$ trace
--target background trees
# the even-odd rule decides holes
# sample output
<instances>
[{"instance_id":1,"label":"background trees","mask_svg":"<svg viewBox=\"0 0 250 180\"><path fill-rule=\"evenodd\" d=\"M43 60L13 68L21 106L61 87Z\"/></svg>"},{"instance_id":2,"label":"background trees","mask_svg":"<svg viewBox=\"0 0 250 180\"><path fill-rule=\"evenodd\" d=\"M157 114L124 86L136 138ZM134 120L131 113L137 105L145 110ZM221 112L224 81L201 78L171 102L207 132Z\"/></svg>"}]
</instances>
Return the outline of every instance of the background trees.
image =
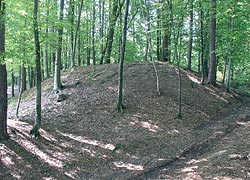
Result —
<instances>
[{"instance_id":1,"label":"background trees","mask_svg":"<svg viewBox=\"0 0 250 180\"><path fill-rule=\"evenodd\" d=\"M152 41L152 51L154 60L167 61L177 64L175 56L174 28L177 36L183 40L181 45L178 40L177 46L180 51L180 65L194 71L200 72L204 83L208 76L208 68L216 68L218 73L210 73L209 75L215 74L216 79L225 83L234 85L236 81L246 84L246 77L248 73L249 62L249 57L245 51L250 44L244 38L249 38L248 27L249 29L248 13L245 7L249 6L246 0L232 0L225 2L217 2L216 12L217 24L216 39L214 52L217 56L217 62L214 67L210 62L209 51L209 38L211 37L209 32L210 16L213 9L210 2L204 2L200 0L184 1L178 0L174 1L170 0L149 0L145 1L131 1L128 28L127 48L125 58L125 62L147 60L150 54L147 47L149 43L146 37L146 31L150 32L149 40ZM45 79L54 75L55 65L61 54L61 70L76 65L88 65L118 62L121 49L122 29L123 21L122 17L125 11L124 0L112 0L108 1L98 0L81 1L65 0L61 20L57 18L60 0L48 0L41 2L38 14L40 20L39 25L41 29L41 52L42 78ZM7 12L8 21L7 24L7 67L9 72L13 71L13 76L20 77L19 72L23 72L25 81L27 79L31 88L35 82L34 76L35 56L32 37L32 3L22 0L19 1L15 0L8 3ZM60 49L56 38L62 37L62 45L61 52L56 51ZM64 29L64 35L57 35L57 29ZM233 30L232 29L232 21L234 21ZM147 21L143 20L146 15ZM180 23L184 25L179 28ZM22 84L26 84L23 79ZM11 79L8 80L10 85Z\"/></svg>"},{"instance_id":2,"label":"background trees","mask_svg":"<svg viewBox=\"0 0 250 180\"><path fill-rule=\"evenodd\" d=\"M216 79L223 82L228 86L240 83L248 83L249 75L249 56L246 52L249 48L250 37L249 32L249 4L247 0L240 0L218 1L216 5L216 32L210 34L210 17L214 16L215 9L211 5L215 2L196 0L188 1L175 0L151 0L145 1L131 1L130 7L126 53L124 58L125 62L149 60L149 57L159 61L167 61L200 73L203 84L208 80L213 86ZM38 24L41 38L41 66L42 80L55 75L55 82L54 89L61 89L59 73L61 69L65 69L76 65L81 66L108 63L118 63L122 40L123 17L125 12L125 0L92 0L84 1L64 0L64 6L60 18L58 8L62 2L58 0L47 0L40 2L38 13L39 20ZM35 83L35 50L33 37L32 20L33 4L24 0L14 0L7 3L6 14L7 18L6 25L6 62L8 73L18 78L20 86L34 87ZM213 37L215 49L209 45L209 40ZM9 74L8 85L13 82ZM58 62L61 58L61 67L58 66ZM151 42L151 50L148 49ZM216 64L214 59L216 53Z\"/></svg>"}]
</instances>

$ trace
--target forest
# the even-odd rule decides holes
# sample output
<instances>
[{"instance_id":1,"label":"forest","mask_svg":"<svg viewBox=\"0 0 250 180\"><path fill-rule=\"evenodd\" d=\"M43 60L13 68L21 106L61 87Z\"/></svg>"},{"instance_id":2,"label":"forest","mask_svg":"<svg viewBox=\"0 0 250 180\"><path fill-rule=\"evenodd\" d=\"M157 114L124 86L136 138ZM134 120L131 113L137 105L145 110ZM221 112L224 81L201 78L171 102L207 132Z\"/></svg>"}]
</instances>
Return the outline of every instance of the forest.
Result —
<instances>
[{"instance_id":1,"label":"forest","mask_svg":"<svg viewBox=\"0 0 250 180\"><path fill-rule=\"evenodd\" d=\"M0 170L0 179L158 179L183 179L187 176L191 179L235 178L244 179L250 178L249 166L250 158L249 148L250 88L250 7L248 0L230 0L226 1L214 0L53 0L32 1L20 0L0 0ZM30 169L31 164L35 168L31 175L23 172ZM207 163L219 165L207 170ZM230 172L220 162L232 167ZM216 167L221 167L222 174L216 171ZM236 138L242 138L244 142L236 142ZM223 150L223 145L234 148ZM222 158L216 161L212 157Z\"/></svg>"}]
</instances>

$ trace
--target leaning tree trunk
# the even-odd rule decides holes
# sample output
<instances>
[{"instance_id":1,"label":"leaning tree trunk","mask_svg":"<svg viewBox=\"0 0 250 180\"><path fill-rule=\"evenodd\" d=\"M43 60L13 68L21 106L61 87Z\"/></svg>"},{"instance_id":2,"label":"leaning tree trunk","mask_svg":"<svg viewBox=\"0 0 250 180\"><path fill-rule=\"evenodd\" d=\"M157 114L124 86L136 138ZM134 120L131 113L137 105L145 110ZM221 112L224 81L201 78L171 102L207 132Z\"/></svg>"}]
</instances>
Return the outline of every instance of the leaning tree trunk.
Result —
<instances>
[{"instance_id":1,"label":"leaning tree trunk","mask_svg":"<svg viewBox=\"0 0 250 180\"><path fill-rule=\"evenodd\" d=\"M23 90L23 80L21 80L25 77L23 75L24 71L21 70L23 69L21 66L20 70L19 81L20 81L19 86L19 91L18 100L16 108L16 117L18 120L19 116L18 117L19 114L19 109L21 101Z\"/></svg>"},{"instance_id":2,"label":"leaning tree trunk","mask_svg":"<svg viewBox=\"0 0 250 180\"><path fill-rule=\"evenodd\" d=\"M130 2L129 0L126 0L125 14L124 17L124 24L123 29L122 42L120 55L119 74L119 84L118 99L117 108L118 112L123 112L123 108L124 108L122 101L123 93L122 94L123 88L123 66L125 54L126 46L127 27L128 21L129 1Z\"/></svg>"},{"instance_id":3,"label":"leaning tree trunk","mask_svg":"<svg viewBox=\"0 0 250 180\"><path fill-rule=\"evenodd\" d=\"M40 57L40 49L39 32L37 19L38 7L39 0L34 0L34 12L33 16L34 30L35 48L36 54L36 91L36 116L34 125L30 132L31 135L34 135L35 138L38 138L39 132L38 132L41 125L41 76Z\"/></svg>"},{"instance_id":4,"label":"leaning tree trunk","mask_svg":"<svg viewBox=\"0 0 250 180\"><path fill-rule=\"evenodd\" d=\"M0 100L0 139L8 139L9 137L8 133L7 132L7 110L8 106L7 87L7 74L6 65L4 64L5 48L5 22L4 18L5 14L5 1L0 0Z\"/></svg>"}]
</instances>

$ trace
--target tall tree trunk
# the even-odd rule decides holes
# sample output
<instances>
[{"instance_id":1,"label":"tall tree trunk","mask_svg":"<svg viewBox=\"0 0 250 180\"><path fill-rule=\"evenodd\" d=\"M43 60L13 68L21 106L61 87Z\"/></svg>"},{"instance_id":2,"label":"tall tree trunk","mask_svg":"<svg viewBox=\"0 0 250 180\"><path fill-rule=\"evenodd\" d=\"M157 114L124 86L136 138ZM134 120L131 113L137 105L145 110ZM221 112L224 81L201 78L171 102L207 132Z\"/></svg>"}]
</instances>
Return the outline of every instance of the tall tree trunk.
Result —
<instances>
[{"instance_id":1,"label":"tall tree trunk","mask_svg":"<svg viewBox=\"0 0 250 180\"><path fill-rule=\"evenodd\" d=\"M78 65L80 68L81 64L81 38L79 35L78 40Z\"/></svg>"},{"instance_id":2,"label":"tall tree trunk","mask_svg":"<svg viewBox=\"0 0 250 180\"><path fill-rule=\"evenodd\" d=\"M8 106L7 87L7 73L6 66L4 60L5 62L4 56L5 58L5 2L4 0L0 0L0 100L1 98L0 105L0 139L8 139L9 137L8 133L7 132L7 110Z\"/></svg>"},{"instance_id":3,"label":"tall tree trunk","mask_svg":"<svg viewBox=\"0 0 250 180\"><path fill-rule=\"evenodd\" d=\"M211 0L210 20L210 53L210 63L209 70L208 83L214 86L216 85L216 79L217 67L216 54L215 50L216 50L215 46L216 40L216 0Z\"/></svg>"},{"instance_id":4,"label":"tall tree trunk","mask_svg":"<svg viewBox=\"0 0 250 180\"><path fill-rule=\"evenodd\" d=\"M100 46L100 51L101 55L100 64L103 64L104 63L103 60L105 52L104 51L104 46L103 48L104 44L104 7L105 3L100 1L99 3L99 7L100 11L99 13L100 15L99 20L101 24L100 29L100 37L101 41Z\"/></svg>"},{"instance_id":5,"label":"tall tree trunk","mask_svg":"<svg viewBox=\"0 0 250 180\"><path fill-rule=\"evenodd\" d=\"M91 52L90 45L91 47L90 40L91 32L89 31L91 31L89 27L89 23L87 21L87 35L86 42L87 40L86 44L87 44L86 50L87 58L86 57L87 61L87 65L88 67L91 63ZM88 14L87 15L88 17Z\"/></svg>"},{"instance_id":6,"label":"tall tree trunk","mask_svg":"<svg viewBox=\"0 0 250 180\"><path fill-rule=\"evenodd\" d=\"M24 65L21 65L20 69L19 80L20 80L19 87L19 93L18 100L16 108L16 118L18 119L20 103L21 103L22 94L26 89L26 68L24 68Z\"/></svg>"},{"instance_id":7,"label":"tall tree trunk","mask_svg":"<svg viewBox=\"0 0 250 180\"><path fill-rule=\"evenodd\" d=\"M70 66L72 69L75 65L75 60L73 56L74 56L74 21L75 11L74 0L70 0L70 22L71 26L70 30L70 34L71 50L70 48L71 52L71 56L70 60L71 60Z\"/></svg>"},{"instance_id":8,"label":"tall tree trunk","mask_svg":"<svg viewBox=\"0 0 250 180\"><path fill-rule=\"evenodd\" d=\"M127 0L126 0L125 13L124 18L124 22L122 38L122 44L120 53L120 57L119 74L119 84L118 99L117 108L118 112L123 112L123 108L124 108L122 100L123 96L123 92L122 94L123 88L123 66L125 54L126 49L127 29L128 20L129 2L131 1Z\"/></svg>"},{"instance_id":9,"label":"tall tree trunk","mask_svg":"<svg viewBox=\"0 0 250 180\"><path fill-rule=\"evenodd\" d=\"M228 70L227 77L226 88L229 93L230 89L231 76L232 60L232 56L234 49L234 40L232 37L230 45L230 54L229 59ZM232 16L231 25L231 32L233 36L234 30L234 19Z\"/></svg>"},{"instance_id":10,"label":"tall tree trunk","mask_svg":"<svg viewBox=\"0 0 250 180\"><path fill-rule=\"evenodd\" d=\"M115 29L115 25L118 17L116 17L118 6L118 1L117 1L112 4L111 14L109 18L109 26L107 36L106 45L106 49L105 53L104 58L105 63L108 64L110 63L110 60L112 48L114 35Z\"/></svg>"},{"instance_id":11,"label":"tall tree trunk","mask_svg":"<svg viewBox=\"0 0 250 180\"><path fill-rule=\"evenodd\" d=\"M161 27L161 18L162 20L161 16L161 12L160 9L157 9L157 51L156 49L157 53L157 61L160 61L161 59L161 55L160 57L161 51L161 29L160 31ZM159 3L161 3L161 0L159 0L158 4Z\"/></svg>"},{"instance_id":12,"label":"tall tree trunk","mask_svg":"<svg viewBox=\"0 0 250 180\"><path fill-rule=\"evenodd\" d=\"M59 27L58 30L58 45L57 49L55 65L54 82L54 86L53 90L56 92L60 90L63 86L61 82L61 67L62 51L62 43L63 27ZM63 20L63 14L64 4L64 0L60 0L59 13L59 17L58 17L60 22L64 21Z\"/></svg>"},{"instance_id":13,"label":"tall tree trunk","mask_svg":"<svg viewBox=\"0 0 250 180\"><path fill-rule=\"evenodd\" d=\"M37 16L38 10L38 6L39 0L34 0L34 13L33 17L34 29L35 49L36 53L36 90L36 116L34 125L30 132L31 135L34 135L35 138L38 138L39 132L38 132L41 125L41 76L40 57L40 44L39 37L38 20Z\"/></svg>"},{"instance_id":14,"label":"tall tree trunk","mask_svg":"<svg viewBox=\"0 0 250 180\"><path fill-rule=\"evenodd\" d=\"M11 93L11 97L14 97L15 95L15 78L14 71L12 68L11 75L12 82L11 85L11 90L12 88Z\"/></svg>"},{"instance_id":15,"label":"tall tree trunk","mask_svg":"<svg viewBox=\"0 0 250 180\"><path fill-rule=\"evenodd\" d=\"M224 58L223 72L223 76L222 81L223 85L225 83L226 73L227 66L226 68L227 64L227 58Z\"/></svg>"},{"instance_id":16,"label":"tall tree trunk","mask_svg":"<svg viewBox=\"0 0 250 180\"><path fill-rule=\"evenodd\" d=\"M199 14L200 24L200 43L201 53L200 57L201 61L201 68L202 66L201 70L202 72L201 84L204 84L205 83L206 73L206 66L207 66L204 59L205 48L204 41L204 36L203 32L204 27L203 23L204 19L203 20L204 16L204 13L202 9L202 5L200 0L199 4L200 10Z\"/></svg>"},{"instance_id":17,"label":"tall tree trunk","mask_svg":"<svg viewBox=\"0 0 250 180\"><path fill-rule=\"evenodd\" d=\"M96 65L96 57L95 42L95 30L96 16L96 7L95 9L96 4L95 0L93 0L93 8L92 6L93 11L93 15L92 30L92 53L93 65Z\"/></svg>"},{"instance_id":18,"label":"tall tree trunk","mask_svg":"<svg viewBox=\"0 0 250 180\"><path fill-rule=\"evenodd\" d=\"M191 62L192 54L193 38L193 0L190 0L189 15L189 37L188 48L187 59L186 68L187 70L191 70L191 64L192 60Z\"/></svg>"},{"instance_id":19,"label":"tall tree trunk","mask_svg":"<svg viewBox=\"0 0 250 180\"><path fill-rule=\"evenodd\" d=\"M143 1L141 0L140 1L140 6L142 10L142 15L144 19L146 22L147 26L146 39L148 43L149 52L150 60L151 61L155 72L156 80L156 86L158 95L162 94L160 92L160 86L158 72L154 61L153 54L152 40L151 39L150 26L149 15L150 17L149 10L149 2L146 3L146 6L147 8L145 12L143 5Z\"/></svg>"},{"instance_id":20,"label":"tall tree trunk","mask_svg":"<svg viewBox=\"0 0 250 180\"><path fill-rule=\"evenodd\" d=\"M24 92L26 89L27 91L27 88L26 83L27 85L26 76L26 68L23 64L21 67L22 74L22 78L20 79L22 79L21 84L22 82L22 87L21 91Z\"/></svg>"},{"instance_id":21,"label":"tall tree trunk","mask_svg":"<svg viewBox=\"0 0 250 180\"><path fill-rule=\"evenodd\" d=\"M178 90L178 109L177 118L181 118L182 116L182 88L180 64L180 59L182 43L182 37L178 37L181 36L181 32L183 24L183 13L177 27L175 24L173 13L172 5L172 1L168 1L169 8L171 19L171 25L173 33L174 44L174 48L175 60L177 61L178 75L178 85L179 83ZM179 53L178 52L178 42L180 38L179 48L180 46ZM177 31L176 33L176 28L178 28ZM184 9L186 9L185 7Z\"/></svg>"},{"instance_id":22,"label":"tall tree trunk","mask_svg":"<svg viewBox=\"0 0 250 180\"><path fill-rule=\"evenodd\" d=\"M151 34L150 30L151 32L150 16L150 12L149 7L150 9L149 5L150 6L149 2L144 1L146 2L141 1L143 0L140 0L140 5L142 9L142 13L143 17L145 20L147 25L146 28L147 28L146 31L146 47L145 52L144 61L147 61L149 55L150 59L150 61L153 62L153 56L152 41ZM143 4L145 3L145 4L146 9L145 7L144 9Z\"/></svg>"},{"instance_id":23,"label":"tall tree trunk","mask_svg":"<svg viewBox=\"0 0 250 180\"><path fill-rule=\"evenodd\" d=\"M78 34L80 26L80 21L81 15L83 4L83 0L81 0L81 3L79 7L78 17L77 22L77 26L75 32L73 46L73 51L71 57L71 68L74 67L75 63L73 62L75 62L74 58L75 59L76 50L76 46L78 37Z\"/></svg>"},{"instance_id":24,"label":"tall tree trunk","mask_svg":"<svg viewBox=\"0 0 250 180\"><path fill-rule=\"evenodd\" d=\"M44 52L44 75L45 73L44 79L48 79L50 75L49 76L48 63L48 45L46 41L45 43L45 47L43 48L45 48L43 52Z\"/></svg>"},{"instance_id":25,"label":"tall tree trunk","mask_svg":"<svg viewBox=\"0 0 250 180\"><path fill-rule=\"evenodd\" d=\"M109 26L107 35L107 39L106 43L104 59L105 63L109 64L112 61L110 61L112 49L114 36L116 22L118 17L121 12L121 9L124 3L124 0L121 2L123 3L118 3L121 1L117 0L114 0L111 6L111 13L109 19Z\"/></svg>"},{"instance_id":26,"label":"tall tree trunk","mask_svg":"<svg viewBox=\"0 0 250 180\"><path fill-rule=\"evenodd\" d=\"M19 91L18 100L16 108L16 116L17 120L19 117L18 114L19 116L19 109L22 95L23 91L23 82L22 84L23 74L25 72L22 71L22 67L20 68L19 81L20 79L19 87Z\"/></svg>"},{"instance_id":27,"label":"tall tree trunk","mask_svg":"<svg viewBox=\"0 0 250 180\"><path fill-rule=\"evenodd\" d=\"M170 41L169 43L170 38L169 21L168 17L169 13L166 8L167 4L165 2L162 9L162 18L161 16L162 22L162 29L163 27L162 34L162 52L161 50L162 54L161 59L163 61L170 61L169 52Z\"/></svg>"}]
</instances>

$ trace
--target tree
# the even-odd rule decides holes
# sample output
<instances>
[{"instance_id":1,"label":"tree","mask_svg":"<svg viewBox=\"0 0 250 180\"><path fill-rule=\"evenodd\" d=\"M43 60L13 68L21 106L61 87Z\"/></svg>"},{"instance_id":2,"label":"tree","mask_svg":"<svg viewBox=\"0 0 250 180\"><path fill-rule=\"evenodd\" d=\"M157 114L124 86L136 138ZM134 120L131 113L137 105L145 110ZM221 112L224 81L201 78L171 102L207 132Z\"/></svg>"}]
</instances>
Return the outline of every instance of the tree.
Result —
<instances>
[{"instance_id":1,"label":"tree","mask_svg":"<svg viewBox=\"0 0 250 180\"><path fill-rule=\"evenodd\" d=\"M70 10L69 14L70 18L69 16L70 20L70 35L71 49L70 47L71 51L71 63L70 67L73 68L75 65L75 61L74 56L75 58L74 41L74 24L75 10L75 6L74 2L75 4L74 0L70 0Z\"/></svg>"},{"instance_id":2,"label":"tree","mask_svg":"<svg viewBox=\"0 0 250 180\"><path fill-rule=\"evenodd\" d=\"M7 73L6 66L4 61L5 53L5 2L4 0L0 0L0 100L1 98L0 105L0 139L8 139L9 137L8 133L7 132L7 110L8 106L7 87Z\"/></svg>"},{"instance_id":3,"label":"tree","mask_svg":"<svg viewBox=\"0 0 250 180\"><path fill-rule=\"evenodd\" d=\"M76 49L77 39L79 38L78 35L79 30L80 26L80 21L81 15L83 4L83 0L81 0L81 3L79 7L78 17L77 22L77 26L75 32L74 38L72 39L74 39L73 44L73 48L72 52L73 50L71 57L71 68L75 66L75 62L74 58L75 60Z\"/></svg>"},{"instance_id":4,"label":"tree","mask_svg":"<svg viewBox=\"0 0 250 180\"><path fill-rule=\"evenodd\" d=\"M95 66L96 62L96 57L95 42L95 30L96 16L96 7L95 9L96 4L95 0L93 0L93 8L92 6L93 10L93 15L92 30L92 55L93 63Z\"/></svg>"},{"instance_id":5,"label":"tree","mask_svg":"<svg viewBox=\"0 0 250 180\"><path fill-rule=\"evenodd\" d=\"M216 0L211 0L210 20L210 54L210 63L209 70L208 83L214 86L216 85L216 81L217 65L215 48L216 34Z\"/></svg>"},{"instance_id":6,"label":"tree","mask_svg":"<svg viewBox=\"0 0 250 180\"><path fill-rule=\"evenodd\" d=\"M124 108L122 101L123 81L123 66L125 54L126 47L127 33L128 16L129 6L129 0L126 0L125 12L124 19L123 31L122 38L122 43L120 55L119 73L119 84L118 99L117 108L118 112L123 112L123 108Z\"/></svg>"},{"instance_id":7,"label":"tree","mask_svg":"<svg viewBox=\"0 0 250 180\"><path fill-rule=\"evenodd\" d=\"M189 22L189 36L188 47L187 62L186 66L187 70L191 70L191 62L192 54L193 38L193 0L190 0L190 5L189 10L190 8L189 19L190 17Z\"/></svg>"},{"instance_id":8,"label":"tree","mask_svg":"<svg viewBox=\"0 0 250 180\"><path fill-rule=\"evenodd\" d=\"M162 15L162 21L163 29L162 36L163 34L162 41L162 61L170 61L170 54L169 50L170 44L170 35L171 37L170 28L170 23L169 12L167 10L167 3L165 3L163 4Z\"/></svg>"},{"instance_id":9,"label":"tree","mask_svg":"<svg viewBox=\"0 0 250 180\"><path fill-rule=\"evenodd\" d=\"M118 3L121 1L117 0L111 0L110 6L111 6L110 14L109 19L109 25L107 35L106 46L104 52L106 54L102 55L104 56L104 62L108 64L111 62L110 60L112 49L114 36L115 30L115 26L120 13L121 13L121 9L125 1L126 0L122 0L122 3Z\"/></svg>"},{"instance_id":10,"label":"tree","mask_svg":"<svg viewBox=\"0 0 250 180\"><path fill-rule=\"evenodd\" d=\"M101 42L100 43L100 51L101 55L100 60L100 64L103 64L104 52L104 47L103 49L104 43L104 15L105 17L104 8L105 2L103 1L102 3L100 0L99 5L99 22L101 23L100 26L99 30Z\"/></svg>"},{"instance_id":11,"label":"tree","mask_svg":"<svg viewBox=\"0 0 250 180\"><path fill-rule=\"evenodd\" d=\"M207 76L206 72L207 70L207 63L205 61L204 57L205 53L204 36L204 21L203 23L204 19L204 13L202 8L202 4L200 0L199 3L200 12L199 10L200 29L200 47L201 51L200 54L201 68L201 72L202 76L201 79L201 84L204 84L205 83L205 79Z\"/></svg>"},{"instance_id":12,"label":"tree","mask_svg":"<svg viewBox=\"0 0 250 180\"><path fill-rule=\"evenodd\" d=\"M63 18L64 0L60 0L60 3L58 13L59 11L58 15L59 23L60 23L58 29L58 40L57 49L55 65L54 82L54 86L53 90L56 92L60 90L63 86L61 80L61 66L62 52L63 30L63 26L62 24Z\"/></svg>"},{"instance_id":13,"label":"tree","mask_svg":"<svg viewBox=\"0 0 250 180\"><path fill-rule=\"evenodd\" d=\"M39 132L38 131L41 125L41 76L40 57L40 45L39 36L38 19L37 17L39 0L34 0L34 12L33 16L34 30L35 48L36 54L36 116L34 125L30 132L31 135L34 135L35 138L37 138L39 134Z\"/></svg>"}]
</instances>

